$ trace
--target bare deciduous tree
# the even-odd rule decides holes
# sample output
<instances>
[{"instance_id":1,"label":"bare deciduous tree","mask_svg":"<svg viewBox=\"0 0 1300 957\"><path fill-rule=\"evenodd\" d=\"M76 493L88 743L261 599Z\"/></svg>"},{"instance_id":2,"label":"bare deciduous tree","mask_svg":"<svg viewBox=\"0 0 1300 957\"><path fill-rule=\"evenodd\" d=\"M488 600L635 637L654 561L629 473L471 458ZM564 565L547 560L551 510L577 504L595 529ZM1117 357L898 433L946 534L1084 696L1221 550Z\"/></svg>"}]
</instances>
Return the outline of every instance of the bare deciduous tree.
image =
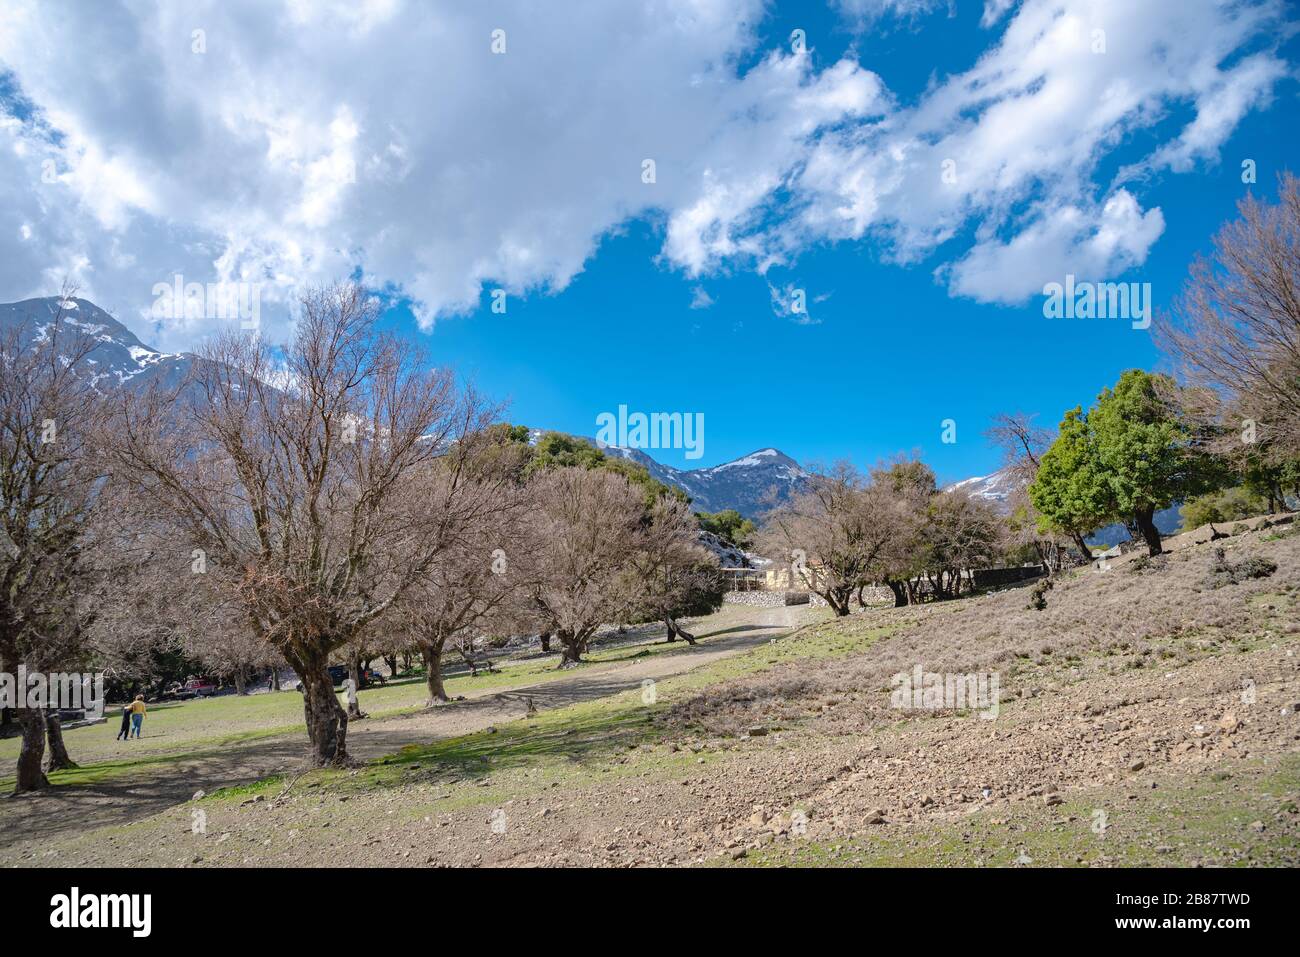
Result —
<instances>
[{"instance_id":1,"label":"bare deciduous tree","mask_svg":"<svg viewBox=\"0 0 1300 957\"><path fill-rule=\"evenodd\" d=\"M680 637L690 644L695 644L695 636L685 629L678 619L684 616L710 613L720 605L724 587L718 559L699 543L698 523L684 502L660 497L650 509L638 550L632 559L638 590L636 605L638 616L663 621L669 643Z\"/></svg>"},{"instance_id":2,"label":"bare deciduous tree","mask_svg":"<svg viewBox=\"0 0 1300 957\"><path fill-rule=\"evenodd\" d=\"M13 328L0 344L0 663L7 670L23 664L30 672L49 672L78 662L93 611L85 599L93 580L91 527L94 522L101 476L93 443L102 432L104 407L93 385L87 358L96 343L76 328L69 315L77 308L71 287L65 286L47 323L35 329ZM48 785L42 766L47 730L45 707L29 707L20 699L15 710L22 732L15 792L35 790ZM55 764L70 764L57 725L54 729Z\"/></svg>"},{"instance_id":3,"label":"bare deciduous tree","mask_svg":"<svg viewBox=\"0 0 1300 957\"><path fill-rule=\"evenodd\" d=\"M1268 205L1249 195L1239 203L1239 218L1225 225L1214 238L1212 256L1194 261L1189 279L1171 314L1157 325L1157 339L1175 359L1190 386L1185 398L1201 402L1196 412L1224 420L1228 426L1222 434L1237 451L1249 443L1283 457L1300 456L1300 180L1286 172L1280 178L1278 204ZM1252 435L1250 443L1240 441L1247 422Z\"/></svg>"},{"instance_id":4,"label":"bare deciduous tree","mask_svg":"<svg viewBox=\"0 0 1300 957\"><path fill-rule=\"evenodd\" d=\"M173 518L182 539L230 571L229 589L253 633L276 649L301 677L312 762L319 764L346 762L347 716L337 701L328 673L329 655L357 637L425 574L445 545L437 526L422 521L415 490L422 470L461 435L479 425L475 402L460 392L449 369L430 370L414 349L376 330L377 306L358 285L340 284L307 292L293 339L279 355L256 337L224 335L205 348L194 368L193 400L156 390L122 399L112 451L116 471L146 503Z\"/></svg>"},{"instance_id":5,"label":"bare deciduous tree","mask_svg":"<svg viewBox=\"0 0 1300 957\"><path fill-rule=\"evenodd\" d=\"M1009 544L1031 547L1050 572L1059 565L1060 549L1055 538L1045 539L1039 530L1038 514L1028 495L1028 488L1036 478L1041 458L1055 438L1052 430L1034 425L1034 415L1018 413L994 415L992 426L984 434L1002 452L1003 466L1013 481L1006 502L1010 517L1008 527ZM1069 536L1085 561L1091 561L1091 552L1080 529L1070 530Z\"/></svg>"},{"instance_id":6,"label":"bare deciduous tree","mask_svg":"<svg viewBox=\"0 0 1300 957\"><path fill-rule=\"evenodd\" d=\"M476 439L465 441L427 472L422 498L428 514L424 520L441 522L446 547L395 609L396 626L425 658L429 707L448 700L442 678L442 658L449 641L463 638L472 642L474 631L499 612L517 591L522 596L530 586L532 563L522 536L524 496L516 481L516 469L501 462L498 448L483 449Z\"/></svg>"},{"instance_id":7,"label":"bare deciduous tree","mask_svg":"<svg viewBox=\"0 0 1300 957\"><path fill-rule=\"evenodd\" d=\"M622 476L605 470L568 467L539 472L530 483L534 501L534 524L530 538L537 567L537 581L530 598L545 631L552 633L562 645L560 668L579 662L592 635L601 624L623 619L635 598L635 576L628 571L643 536L644 496Z\"/></svg>"},{"instance_id":8,"label":"bare deciduous tree","mask_svg":"<svg viewBox=\"0 0 1300 957\"><path fill-rule=\"evenodd\" d=\"M852 594L878 578L880 562L896 529L884 496L846 462L813 474L808 488L769 514L759 541L761 549L790 563L793 575L826 601L838 617L848 615Z\"/></svg>"},{"instance_id":9,"label":"bare deciduous tree","mask_svg":"<svg viewBox=\"0 0 1300 957\"><path fill-rule=\"evenodd\" d=\"M957 492L940 492L932 497L927 506L922 534L923 549L920 561L932 595L937 598L955 598L961 594L964 571L991 565L1000 551L1002 524L988 504Z\"/></svg>"}]
</instances>

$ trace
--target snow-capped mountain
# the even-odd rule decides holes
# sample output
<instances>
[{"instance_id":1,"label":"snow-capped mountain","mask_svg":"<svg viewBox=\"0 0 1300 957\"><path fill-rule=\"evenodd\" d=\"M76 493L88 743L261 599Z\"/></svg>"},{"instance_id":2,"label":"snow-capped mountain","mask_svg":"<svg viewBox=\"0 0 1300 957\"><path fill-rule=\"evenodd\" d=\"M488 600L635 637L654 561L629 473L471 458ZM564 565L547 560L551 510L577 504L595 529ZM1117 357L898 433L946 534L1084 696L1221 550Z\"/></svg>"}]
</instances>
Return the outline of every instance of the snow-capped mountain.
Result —
<instances>
[{"instance_id":1,"label":"snow-capped mountain","mask_svg":"<svg viewBox=\"0 0 1300 957\"><path fill-rule=\"evenodd\" d=\"M680 489L691 497L693 510L714 512L733 508L746 518L756 519L775 504L786 501L792 493L804 489L810 476L795 460L774 448L764 448L732 461L708 468L682 470L660 463L640 449L598 443L585 436L583 440L599 446L606 455L621 457L645 467L654 479ZM530 441L534 443L544 434L544 430L530 429Z\"/></svg>"},{"instance_id":2,"label":"snow-capped mountain","mask_svg":"<svg viewBox=\"0 0 1300 957\"><path fill-rule=\"evenodd\" d=\"M972 477L947 486L943 491L952 492L962 492L973 498L987 502L1000 512L1005 513L1008 509L1008 500L1017 487L1016 478L1009 469L1002 469L988 475Z\"/></svg>"},{"instance_id":3,"label":"snow-capped mountain","mask_svg":"<svg viewBox=\"0 0 1300 957\"><path fill-rule=\"evenodd\" d=\"M732 508L747 518L756 519L775 504L783 502L806 486L809 476L793 459L774 448L764 448L737 459L709 468L682 470L658 463L642 450L605 445L604 454L621 456L646 467L653 477L666 484L679 488L691 497L693 510L715 512Z\"/></svg>"},{"instance_id":4,"label":"snow-capped mountain","mask_svg":"<svg viewBox=\"0 0 1300 957\"><path fill-rule=\"evenodd\" d=\"M943 490L949 492L963 492L970 496L987 502L1000 514L1007 514L1010 510L1010 498L1017 489L1017 479L1009 469L1001 469L989 475L972 477L949 485ZM1130 540L1132 536L1124 524L1116 523L1097 530L1085 538L1089 544L1111 546ZM1154 522L1163 535L1173 534L1181 528L1181 518L1179 505L1155 512Z\"/></svg>"},{"instance_id":5,"label":"snow-capped mountain","mask_svg":"<svg viewBox=\"0 0 1300 957\"><path fill-rule=\"evenodd\" d=\"M86 360L96 384L141 386L156 381L169 388L183 381L195 360L194 355L163 353L146 346L122 324L92 302L78 298L64 301L55 296L0 304L0 335L7 335L15 330L24 341L41 341L48 335L51 323L62 307L67 331L87 335L95 343Z\"/></svg>"}]
</instances>

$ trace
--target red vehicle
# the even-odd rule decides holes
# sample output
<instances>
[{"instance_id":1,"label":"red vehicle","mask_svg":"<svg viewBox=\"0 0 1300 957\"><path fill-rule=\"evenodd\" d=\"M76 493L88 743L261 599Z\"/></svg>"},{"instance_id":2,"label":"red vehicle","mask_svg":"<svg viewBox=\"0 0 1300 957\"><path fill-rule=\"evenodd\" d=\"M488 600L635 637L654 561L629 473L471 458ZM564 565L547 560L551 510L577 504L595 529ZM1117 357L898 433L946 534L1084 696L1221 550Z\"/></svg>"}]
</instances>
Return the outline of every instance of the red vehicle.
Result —
<instances>
[{"instance_id":1,"label":"red vehicle","mask_svg":"<svg viewBox=\"0 0 1300 957\"><path fill-rule=\"evenodd\" d=\"M186 698L193 697L198 698L215 696L219 688L213 679L207 678L194 678L185 682L180 697Z\"/></svg>"}]
</instances>

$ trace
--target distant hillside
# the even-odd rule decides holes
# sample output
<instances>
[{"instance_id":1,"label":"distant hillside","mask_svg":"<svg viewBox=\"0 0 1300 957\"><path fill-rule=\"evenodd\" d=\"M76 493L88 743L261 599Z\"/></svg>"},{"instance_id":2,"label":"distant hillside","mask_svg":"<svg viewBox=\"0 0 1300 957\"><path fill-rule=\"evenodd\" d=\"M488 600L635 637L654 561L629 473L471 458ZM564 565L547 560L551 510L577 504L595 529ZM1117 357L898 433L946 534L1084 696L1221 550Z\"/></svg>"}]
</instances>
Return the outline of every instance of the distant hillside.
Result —
<instances>
[{"instance_id":1,"label":"distant hillside","mask_svg":"<svg viewBox=\"0 0 1300 957\"><path fill-rule=\"evenodd\" d=\"M643 466L659 481L682 490L691 497L693 510L714 512L732 508L747 518L756 519L774 503L784 502L793 493L806 487L809 476L794 459L773 448L764 448L737 459L709 468L682 470L659 463L641 449L607 445L602 447L606 455L622 457ZM539 438L544 430L532 429L532 440ZM583 438L595 445L594 439Z\"/></svg>"},{"instance_id":2,"label":"distant hillside","mask_svg":"<svg viewBox=\"0 0 1300 957\"><path fill-rule=\"evenodd\" d=\"M987 502L1003 515L1010 509L1008 503L1011 495L1016 489L1016 480L1009 470L1003 469L986 476L977 476L960 481L946 487L945 491L962 491L970 496ZM1108 547L1128 541L1132 537L1123 523L1116 523L1097 530L1085 538L1088 544ZM1162 535L1173 534L1181 528L1181 518L1178 505L1156 512L1154 522Z\"/></svg>"}]
</instances>

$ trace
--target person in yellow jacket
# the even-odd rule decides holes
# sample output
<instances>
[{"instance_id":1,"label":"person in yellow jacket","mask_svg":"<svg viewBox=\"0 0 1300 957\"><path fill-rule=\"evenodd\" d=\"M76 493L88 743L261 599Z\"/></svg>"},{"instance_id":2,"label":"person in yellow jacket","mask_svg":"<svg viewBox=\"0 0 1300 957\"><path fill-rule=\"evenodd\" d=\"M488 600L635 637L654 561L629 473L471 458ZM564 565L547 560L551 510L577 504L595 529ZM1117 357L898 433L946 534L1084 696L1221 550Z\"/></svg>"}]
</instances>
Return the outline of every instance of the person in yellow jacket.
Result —
<instances>
[{"instance_id":1,"label":"person in yellow jacket","mask_svg":"<svg viewBox=\"0 0 1300 957\"><path fill-rule=\"evenodd\" d=\"M137 739L141 737L141 730L143 719L147 711L143 695L137 695L130 706L132 726L132 734Z\"/></svg>"}]
</instances>

